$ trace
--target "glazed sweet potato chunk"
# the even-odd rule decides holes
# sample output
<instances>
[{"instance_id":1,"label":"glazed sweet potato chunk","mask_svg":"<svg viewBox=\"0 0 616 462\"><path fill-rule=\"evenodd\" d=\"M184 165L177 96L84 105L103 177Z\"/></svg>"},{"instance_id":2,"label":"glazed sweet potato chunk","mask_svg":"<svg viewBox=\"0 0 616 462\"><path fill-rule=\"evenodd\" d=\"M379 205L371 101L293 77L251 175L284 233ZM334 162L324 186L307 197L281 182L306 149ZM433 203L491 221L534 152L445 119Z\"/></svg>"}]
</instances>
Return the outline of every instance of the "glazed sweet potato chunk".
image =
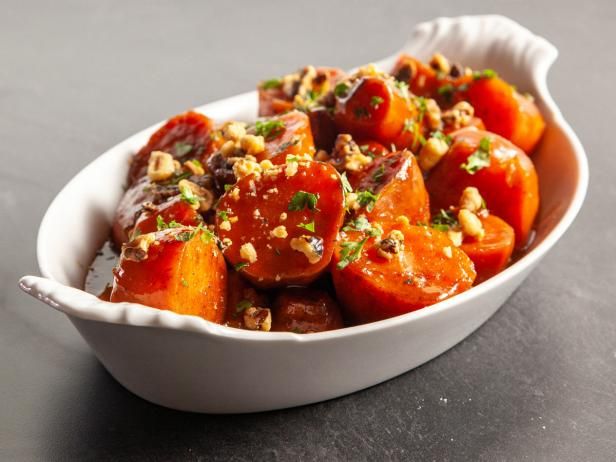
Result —
<instances>
[{"instance_id":1,"label":"glazed sweet potato chunk","mask_svg":"<svg viewBox=\"0 0 616 462\"><path fill-rule=\"evenodd\" d=\"M545 122L540 112L531 97L521 94L511 85L497 76L486 78L469 79L467 91L457 92L457 99L468 101L474 108L475 115L483 121L487 130L503 136L528 154L532 153L540 139L545 128Z\"/></svg>"},{"instance_id":2,"label":"glazed sweet potato chunk","mask_svg":"<svg viewBox=\"0 0 616 462\"><path fill-rule=\"evenodd\" d=\"M301 333L308 333L319 332L337 329L344 327L339 306L326 291L314 288L288 288L282 290L275 299L272 314L272 331L279 331Z\"/></svg>"},{"instance_id":3,"label":"glazed sweet potato chunk","mask_svg":"<svg viewBox=\"0 0 616 462\"><path fill-rule=\"evenodd\" d=\"M198 227L182 227L168 229L138 236L123 247L122 253L118 266L114 271L114 281L110 301L115 302L135 302L156 308L170 310L180 314L196 315L210 321L219 323L223 321L226 307L226 267L224 259L211 232Z\"/></svg>"},{"instance_id":4,"label":"glazed sweet potato chunk","mask_svg":"<svg viewBox=\"0 0 616 462\"><path fill-rule=\"evenodd\" d=\"M340 131L344 133L349 133L359 139L372 139L388 146L394 143L401 148L412 148L419 144L419 135L423 136L423 125L421 127L419 103L415 104L405 92L394 85L392 81L381 77L360 77L350 87L338 92L334 109L334 119ZM415 123L419 124L417 129L413 129Z\"/></svg>"},{"instance_id":5,"label":"glazed sweet potato chunk","mask_svg":"<svg viewBox=\"0 0 616 462\"><path fill-rule=\"evenodd\" d=\"M314 156L315 150L309 119L305 113L298 111L292 111L277 117L257 121L253 131L256 135L263 136L265 141L265 150L255 156L258 161L269 159L276 163L284 163L287 155L305 155Z\"/></svg>"},{"instance_id":6,"label":"glazed sweet potato chunk","mask_svg":"<svg viewBox=\"0 0 616 462\"><path fill-rule=\"evenodd\" d=\"M146 174L148 162L151 152L156 151L162 151L173 155L175 159L181 161L189 159L196 159L203 160L209 150L210 134L213 128L213 121L200 113L190 111L171 118L151 136L147 144L136 153L132 159L128 177L130 185Z\"/></svg>"},{"instance_id":7,"label":"glazed sweet potato chunk","mask_svg":"<svg viewBox=\"0 0 616 462\"><path fill-rule=\"evenodd\" d=\"M309 283L325 270L331 258L336 237L344 216L344 199L340 176L331 165L319 162L293 160L260 173L253 173L242 178L222 196L219 202L216 222L217 232L225 247L224 254L228 261L247 278L258 286L267 287Z\"/></svg>"},{"instance_id":8,"label":"glazed sweet potato chunk","mask_svg":"<svg viewBox=\"0 0 616 462\"><path fill-rule=\"evenodd\" d=\"M538 179L533 163L525 153L506 139L488 132L469 128L452 133L453 142L448 152L431 172L426 184L434 210L445 209L452 204L456 204L463 190L469 186L474 186L479 190L486 201L491 212L504 220L514 229L516 240L516 247L523 247L527 242L539 205Z\"/></svg>"},{"instance_id":9,"label":"glazed sweet potato chunk","mask_svg":"<svg viewBox=\"0 0 616 462\"><path fill-rule=\"evenodd\" d=\"M380 222L393 222L401 215L406 216L412 224L419 222L428 223L430 215L429 197L425 187L422 173L414 156L409 151L405 150L388 154L384 157L376 158L369 168L364 173L356 188L357 199L363 207L369 220Z\"/></svg>"},{"instance_id":10,"label":"glazed sweet potato chunk","mask_svg":"<svg viewBox=\"0 0 616 462\"><path fill-rule=\"evenodd\" d=\"M168 227L179 227L180 225L191 226L196 226L202 222L202 217L193 206L178 195L168 201L158 205L148 204L147 205L137 219L132 235L137 235L150 233Z\"/></svg>"},{"instance_id":11,"label":"glazed sweet potato chunk","mask_svg":"<svg viewBox=\"0 0 616 462\"><path fill-rule=\"evenodd\" d=\"M332 263L332 274L336 292L346 318L354 323L366 323L404 314L438 302L469 289L472 285L476 275L471 261L464 252L455 247L445 233L423 226L400 225L397 229L385 228L383 234L377 233L364 222L355 221L345 227L346 232L341 243L337 244Z\"/></svg>"},{"instance_id":12,"label":"glazed sweet potato chunk","mask_svg":"<svg viewBox=\"0 0 616 462\"><path fill-rule=\"evenodd\" d=\"M476 284L484 281L503 270L507 266L514 248L515 238L513 228L504 221L496 216L487 214L489 215L479 215L485 234L480 240L474 237L466 236L464 239L460 249L466 253L473 262L477 275Z\"/></svg>"}]
</instances>

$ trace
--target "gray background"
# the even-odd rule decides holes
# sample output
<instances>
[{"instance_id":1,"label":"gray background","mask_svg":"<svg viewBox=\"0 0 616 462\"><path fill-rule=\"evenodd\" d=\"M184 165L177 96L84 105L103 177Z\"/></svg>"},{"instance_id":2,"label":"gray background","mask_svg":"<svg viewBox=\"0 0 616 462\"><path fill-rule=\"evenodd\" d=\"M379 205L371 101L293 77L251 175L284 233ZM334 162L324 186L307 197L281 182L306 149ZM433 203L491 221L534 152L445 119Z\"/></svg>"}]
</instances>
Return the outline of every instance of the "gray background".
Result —
<instances>
[{"instance_id":1,"label":"gray background","mask_svg":"<svg viewBox=\"0 0 616 462\"><path fill-rule=\"evenodd\" d=\"M615 250L616 156L613 148L616 60L614 53L616 2L572 2L456 1L444 6L431 2L279 2L275 3L110 1L93 2L0 0L0 247L0 460L119 460L291 459L558 460L613 460L616 456L616 375ZM499 312L467 340L426 365L386 383L341 399L302 408L249 416L204 416L178 413L151 405L126 392L103 370L66 318L17 291L18 276L37 272L34 244L39 221L52 198L66 181L107 148L145 126L196 105L252 89L259 79L274 76L308 63L349 67L377 59L399 48L414 23L440 15L499 12L517 20L553 42L562 52L549 77L553 94L586 147L590 159L591 183L586 204L571 230Z\"/></svg>"}]
</instances>

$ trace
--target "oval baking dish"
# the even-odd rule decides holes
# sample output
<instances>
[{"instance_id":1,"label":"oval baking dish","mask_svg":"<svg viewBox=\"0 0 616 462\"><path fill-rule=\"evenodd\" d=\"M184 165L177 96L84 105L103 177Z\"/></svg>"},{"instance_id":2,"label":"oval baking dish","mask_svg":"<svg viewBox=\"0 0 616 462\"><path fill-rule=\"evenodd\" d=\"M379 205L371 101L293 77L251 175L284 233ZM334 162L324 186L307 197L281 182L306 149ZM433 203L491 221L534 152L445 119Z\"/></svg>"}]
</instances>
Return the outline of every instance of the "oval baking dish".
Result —
<instances>
[{"instance_id":1,"label":"oval baking dish","mask_svg":"<svg viewBox=\"0 0 616 462\"><path fill-rule=\"evenodd\" d=\"M588 181L588 166L583 148L550 96L546 82L547 73L558 53L551 44L509 19L499 16L471 16L455 18L442 18L418 25L402 51L426 60L435 50L475 68L492 67L502 76L534 94L547 123L546 133L533 159L540 178L542 204L536 225L536 237L527 254L498 275L459 295L429 307L383 321L321 333L309 334L251 332L215 324L193 316L185 316L136 304L105 302L81 290L90 263L99 246L107 239L114 210L121 197L130 155L141 147L160 124L137 133L103 154L82 170L64 187L47 210L39 231L37 252L42 278L28 275L20 280L21 289L67 315L107 370L126 388L146 400L175 409L211 413L233 413L262 411L301 405L333 398L374 385L414 368L454 346L485 322L504 302L569 227L583 203ZM227 119L254 120L257 112L257 92L250 92L196 108L218 121ZM392 67L398 53L375 64L385 70Z\"/></svg>"}]
</instances>

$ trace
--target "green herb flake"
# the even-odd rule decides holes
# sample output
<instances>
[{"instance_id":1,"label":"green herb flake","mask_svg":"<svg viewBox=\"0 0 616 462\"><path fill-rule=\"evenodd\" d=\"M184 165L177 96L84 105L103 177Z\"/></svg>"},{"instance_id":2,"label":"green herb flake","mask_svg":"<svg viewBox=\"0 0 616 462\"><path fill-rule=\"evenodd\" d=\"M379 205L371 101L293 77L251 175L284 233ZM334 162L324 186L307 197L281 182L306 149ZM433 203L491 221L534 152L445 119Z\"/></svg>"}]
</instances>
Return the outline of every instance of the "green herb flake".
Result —
<instances>
[{"instance_id":1,"label":"green herb flake","mask_svg":"<svg viewBox=\"0 0 616 462\"><path fill-rule=\"evenodd\" d=\"M370 114L368 110L364 107L356 107L353 112L354 114L356 119L369 118Z\"/></svg>"},{"instance_id":2,"label":"green herb flake","mask_svg":"<svg viewBox=\"0 0 616 462\"><path fill-rule=\"evenodd\" d=\"M447 231L451 228L458 227L458 221L455 216L454 212L441 209L438 214L433 217L431 224L433 228L442 231Z\"/></svg>"},{"instance_id":3,"label":"green herb flake","mask_svg":"<svg viewBox=\"0 0 616 462\"><path fill-rule=\"evenodd\" d=\"M382 233L381 229L373 227L364 215L360 215L360 216L349 222L341 229L344 231L355 231L362 232L369 236L374 237L380 236Z\"/></svg>"},{"instance_id":4,"label":"green herb flake","mask_svg":"<svg viewBox=\"0 0 616 462\"><path fill-rule=\"evenodd\" d=\"M379 108L377 107L384 102L384 99L382 97L376 96L372 96L370 101L370 105L375 108Z\"/></svg>"},{"instance_id":5,"label":"green herb flake","mask_svg":"<svg viewBox=\"0 0 616 462\"><path fill-rule=\"evenodd\" d=\"M232 189L234 185L232 184L225 184L224 187L224 191L227 192Z\"/></svg>"},{"instance_id":6,"label":"green herb flake","mask_svg":"<svg viewBox=\"0 0 616 462\"><path fill-rule=\"evenodd\" d=\"M350 184L348 180L346 172L343 172L341 176L341 183L343 188L343 192L346 194L353 192L352 186Z\"/></svg>"},{"instance_id":7,"label":"green herb flake","mask_svg":"<svg viewBox=\"0 0 616 462\"><path fill-rule=\"evenodd\" d=\"M279 78L273 78L266 80L261 83L261 88L267 90L276 88L280 88L282 85L282 80Z\"/></svg>"},{"instance_id":8,"label":"green herb flake","mask_svg":"<svg viewBox=\"0 0 616 462\"><path fill-rule=\"evenodd\" d=\"M178 189L180 190L181 200L183 200L191 205L195 205L199 204L199 200L190 187L185 184L184 184Z\"/></svg>"},{"instance_id":9,"label":"green herb flake","mask_svg":"<svg viewBox=\"0 0 616 462\"><path fill-rule=\"evenodd\" d=\"M173 220L168 223L165 222L161 215L157 215L156 220L157 226L157 230L160 231L165 229L182 227L182 224L179 223L174 220Z\"/></svg>"},{"instance_id":10,"label":"green herb flake","mask_svg":"<svg viewBox=\"0 0 616 462\"><path fill-rule=\"evenodd\" d=\"M348 94L349 88L349 87L346 83L342 82L337 84L334 89L334 95L337 97L344 97Z\"/></svg>"},{"instance_id":11,"label":"green herb flake","mask_svg":"<svg viewBox=\"0 0 616 462\"><path fill-rule=\"evenodd\" d=\"M377 169L372 175L373 182L374 181L380 183L384 177L385 171L384 165L381 164Z\"/></svg>"},{"instance_id":12,"label":"green herb flake","mask_svg":"<svg viewBox=\"0 0 616 462\"><path fill-rule=\"evenodd\" d=\"M477 171L490 166L490 151L491 139L485 137L480 140L478 149L468 156L467 161L461 164L460 168L464 170L471 175L474 175Z\"/></svg>"},{"instance_id":13,"label":"green herb flake","mask_svg":"<svg viewBox=\"0 0 616 462\"><path fill-rule=\"evenodd\" d=\"M297 225L297 227L302 228L310 232L314 233L315 231L315 223L313 220L312 222L304 224L305 223L301 223Z\"/></svg>"},{"instance_id":14,"label":"green herb flake","mask_svg":"<svg viewBox=\"0 0 616 462\"><path fill-rule=\"evenodd\" d=\"M358 242L345 242L341 244L340 260L337 265L337 269L341 270L347 267L351 263L358 260L361 256L362 251L364 246L368 239L367 237Z\"/></svg>"},{"instance_id":15,"label":"green herb flake","mask_svg":"<svg viewBox=\"0 0 616 462\"><path fill-rule=\"evenodd\" d=\"M244 299L243 299L236 304L236 313L240 313L253 306L254 305L250 300Z\"/></svg>"},{"instance_id":16,"label":"green herb flake","mask_svg":"<svg viewBox=\"0 0 616 462\"><path fill-rule=\"evenodd\" d=\"M306 208L310 210L317 210L318 195L310 193L303 191L299 191L294 194L288 206L288 211L300 211Z\"/></svg>"},{"instance_id":17,"label":"green herb flake","mask_svg":"<svg viewBox=\"0 0 616 462\"><path fill-rule=\"evenodd\" d=\"M451 136L447 135L440 131L435 131L430 134L430 137L438 139L445 142L449 145L451 145L453 140Z\"/></svg>"},{"instance_id":18,"label":"green herb flake","mask_svg":"<svg viewBox=\"0 0 616 462\"><path fill-rule=\"evenodd\" d=\"M247 262L240 262L234 265L234 267L235 271L239 271L238 272L245 267L249 265L249 263Z\"/></svg>"},{"instance_id":19,"label":"green herb flake","mask_svg":"<svg viewBox=\"0 0 616 462\"><path fill-rule=\"evenodd\" d=\"M485 70L478 71L474 71L472 75L473 79L473 80L488 79L493 78L498 76L497 72L492 69L483 69Z\"/></svg>"},{"instance_id":20,"label":"green herb flake","mask_svg":"<svg viewBox=\"0 0 616 462\"><path fill-rule=\"evenodd\" d=\"M263 121L257 121L255 125L255 134L258 136L263 136L265 140L269 141L279 136L283 133L285 129L285 125L284 121L280 120L267 120Z\"/></svg>"},{"instance_id":21,"label":"green herb flake","mask_svg":"<svg viewBox=\"0 0 616 462\"><path fill-rule=\"evenodd\" d=\"M176 157L182 157L189 153L193 149L193 145L183 142L176 142L174 146L174 150Z\"/></svg>"},{"instance_id":22,"label":"green herb flake","mask_svg":"<svg viewBox=\"0 0 616 462\"><path fill-rule=\"evenodd\" d=\"M357 200L361 207L365 207L368 212L372 212L375 204L379 196L374 194L370 191L359 191L357 194Z\"/></svg>"},{"instance_id":23,"label":"green herb flake","mask_svg":"<svg viewBox=\"0 0 616 462\"><path fill-rule=\"evenodd\" d=\"M183 278L182 277L181 282L182 286L187 287L189 287L189 285L187 281Z\"/></svg>"},{"instance_id":24,"label":"green herb flake","mask_svg":"<svg viewBox=\"0 0 616 462\"><path fill-rule=\"evenodd\" d=\"M217 216L223 221L228 221L228 213L225 211L222 210L217 212Z\"/></svg>"}]
</instances>

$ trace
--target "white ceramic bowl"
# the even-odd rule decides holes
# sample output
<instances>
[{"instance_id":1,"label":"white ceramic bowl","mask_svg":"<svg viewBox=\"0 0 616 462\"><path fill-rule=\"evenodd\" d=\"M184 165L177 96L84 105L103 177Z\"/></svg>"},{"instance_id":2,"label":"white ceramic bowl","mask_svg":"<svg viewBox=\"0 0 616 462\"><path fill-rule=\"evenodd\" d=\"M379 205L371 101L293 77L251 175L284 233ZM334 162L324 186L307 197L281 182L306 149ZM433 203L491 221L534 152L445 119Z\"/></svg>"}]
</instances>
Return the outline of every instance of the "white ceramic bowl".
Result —
<instances>
[{"instance_id":1,"label":"white ceramic bowl","mask_svg":"<svg viewBox=\"0 0 616 462\"><path fill-rule=\"evenodd\" d=\"M403 50L424 60L437 50L474 68L493 68L520 88L533 93L548 123L545 136L533 159L539 174L542 200L535 241L528 253L502 273L462 294L422 310L375 323L328 332L308 334L250 332L217 325L197 317L180 315L131 303L109 304L81 290L87 270L96 250L107 239L114 210L121 197L129 158L159 125L144 130L107 151L76 175L55 198L42 221L38 238L38 259L43 278L27 276L20 281L20 288L67 315L107 370L125 387L146 400L175 409L213 413L233 413L271 410L326 400L371 386L414 368L454 346L486 321L505 301L568 228L582 205L588 182L587 161L582 146L553 101L546 86L546 73L558 54L551 44L509 19L499 16L444 18L418 25ZM250 92L200 107L199 110L216 119L254 119L257 107L256 92ZM390 70L397 54L378 62L383 69Z\"/></svg>"}]
</instances>

